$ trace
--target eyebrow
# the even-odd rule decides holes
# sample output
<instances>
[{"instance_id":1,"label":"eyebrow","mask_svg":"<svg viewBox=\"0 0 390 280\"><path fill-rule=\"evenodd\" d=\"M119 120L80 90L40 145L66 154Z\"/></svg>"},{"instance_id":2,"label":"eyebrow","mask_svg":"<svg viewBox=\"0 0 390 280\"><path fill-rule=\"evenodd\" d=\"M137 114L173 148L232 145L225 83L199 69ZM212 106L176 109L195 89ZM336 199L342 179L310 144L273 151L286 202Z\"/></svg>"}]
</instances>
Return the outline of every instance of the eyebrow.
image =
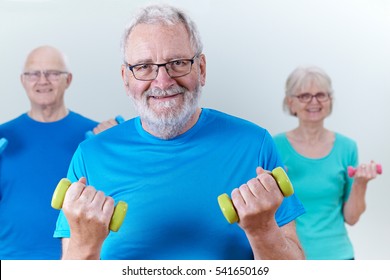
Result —
<instances>
[{"instance_id":1,"label":"eyebrow","mask_svg":"<svg viewBox=\"0 0 390 280\"><path fill-rule=\"evenodd\" d=\"M139 60L138 60L133 63L129 63L130 65L145 64L150 64L155 63L150 59L141 59Z\"/></svg>"}]
</instances>

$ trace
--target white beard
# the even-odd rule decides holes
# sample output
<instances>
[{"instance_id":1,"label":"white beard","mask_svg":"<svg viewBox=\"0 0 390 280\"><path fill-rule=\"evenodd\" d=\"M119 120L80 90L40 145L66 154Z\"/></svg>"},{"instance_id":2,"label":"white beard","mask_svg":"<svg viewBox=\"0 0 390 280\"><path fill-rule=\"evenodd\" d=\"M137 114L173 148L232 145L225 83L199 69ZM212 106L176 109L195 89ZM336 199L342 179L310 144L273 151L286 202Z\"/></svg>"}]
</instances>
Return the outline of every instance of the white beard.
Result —
<instances>
[{"instance_id":1,"label":"white beard","mask_svg":"<svg viewBox=\"0 0 390 280\"><path fill-rule=\"evenodd\" d=\"M201 87L199 83L193 92L188 91L186 88L178 86L173 87L167 90L161 90L157 88L154 88L144 92L140 100L136 100L131 93L129 94L138 113L142 121L151 131L154 136L164 139L171 139L182 133L184 128L188 123L190 119L195 113L197 109L201 93ZM170 100L165 102L161 102L157 110L151 109L148 103L149 96L167 96L180 93L183 97L184 101L181 105L177 104L177 100Z\"/></svg>"}]
</instances>

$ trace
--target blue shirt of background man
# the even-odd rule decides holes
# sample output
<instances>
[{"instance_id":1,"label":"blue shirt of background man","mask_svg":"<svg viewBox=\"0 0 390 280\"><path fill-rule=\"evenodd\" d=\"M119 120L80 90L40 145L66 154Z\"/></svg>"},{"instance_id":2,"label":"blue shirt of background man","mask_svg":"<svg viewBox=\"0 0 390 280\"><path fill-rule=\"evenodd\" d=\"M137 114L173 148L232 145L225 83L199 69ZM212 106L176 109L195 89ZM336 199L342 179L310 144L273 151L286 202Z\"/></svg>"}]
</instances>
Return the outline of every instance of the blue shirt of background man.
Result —
<instances>
[{"instance_id":1,"label":"blue shirt of background man","mask_svg":"<svg viewBox=\"0 0 390 280\"><path fill-rule=\"evenodd\" d=\"M71 159L79 143L85 139L85 132L94 128L98 123L71 111L66 117L58 121L45 123L33 120L27 114L23 114L15 119L0 125L0 138L4 137L9 141L5 150L0 155L0 259L4 260L11 259L59 259L61 255L61 245L58 239L52 237L58 215L58 211L51 208L51 200L53 192L59 180L65 176Z\"/></svg>"}]
</instances>

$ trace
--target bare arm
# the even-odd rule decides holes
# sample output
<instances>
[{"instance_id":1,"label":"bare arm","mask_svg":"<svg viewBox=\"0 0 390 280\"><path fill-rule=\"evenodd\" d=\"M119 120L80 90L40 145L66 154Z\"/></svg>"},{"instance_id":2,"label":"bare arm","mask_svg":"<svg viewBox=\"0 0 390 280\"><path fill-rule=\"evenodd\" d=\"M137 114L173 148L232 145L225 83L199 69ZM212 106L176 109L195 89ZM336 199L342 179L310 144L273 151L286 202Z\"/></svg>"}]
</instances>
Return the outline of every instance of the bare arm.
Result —
<instances>
[{"instance_id":1,"label":"bare arm","mask_svg":"<svg viewBox=\"0 0 390 280\"><path fill-rule=\"evenodd\" d=\"M264 232L259 232L251 234L247 234L248 239L250 243L255 259L271 259L275 260L290 259L297 259L297 260L305 258L303 251L297 236L295 226L295 222L293 221L279 228L278 225L274 228Z\"/></svg>"},{"instance_id":2,"label":"bare arm","mask_svg":"<svg viewBox=\"0 0 390 280\"><path fill-rule=\"evenodd\" d=\"M100 259L100 255L101 245L94 248L89 246L86 244L82 244L78 242L76 241L78 240L72 240L69 238L63 238L62 241L62 255L61 259L64 260L98 260Z\"/></svg>"},{"instance_id":3,"label":"bare arm","mask_svg":"<svg viewBox=\"0 0 390 280\"><path fill-rule=\"evenodd\" d=\"M232 191L232 199L239 216L239 225L245 232L251 246L255 259L305 259L304 254L297 236L295 229L295 223L291 222L281 227L277 225L275 218L276 211L283 201L283 197L273 177L260 168L257 172L257 177L248 181L249 182Z\"/></svg>"},{"instance_id":4,"label":"bare arm","mask_svg":"<svg viewBox=\"0 0 390 280\"><path fill-rule=\"evenodd\" d=\"M354 181L352 185L351 192L347 201L344 205L343 211L345 222L350 225L353 225L357 223L360 217L364 212L366 208L366 203L365 199L367 188L368 182L373 179L376 178L377 174L376 164L372 161L369 165L363 164L359 165L354 176Z\"/></svg>"},{"instance_id":5,"label":"bare arm","mask_svg":"<svg viewBox=\"0 0 390 280\"><path fill-rule=\"evenodd\" d=\"M62 238L61 242L62 246L62 254L61 259L65 259L64 256L64 252L67 252L68 247L69 243L69 238Z\"/></svg>"}]
</instances>

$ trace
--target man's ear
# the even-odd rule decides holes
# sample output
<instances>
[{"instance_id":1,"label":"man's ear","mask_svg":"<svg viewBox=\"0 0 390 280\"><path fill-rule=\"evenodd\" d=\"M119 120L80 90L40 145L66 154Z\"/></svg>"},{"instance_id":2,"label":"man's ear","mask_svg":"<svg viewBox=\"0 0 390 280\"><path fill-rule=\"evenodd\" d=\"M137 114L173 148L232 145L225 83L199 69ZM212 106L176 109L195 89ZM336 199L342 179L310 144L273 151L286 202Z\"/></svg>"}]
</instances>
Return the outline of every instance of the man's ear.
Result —
<instances>
[{"instance_id":1,"label":"man's ear","mask_svg":"<svg viewBox=\"0 0 390 280\"><path fill-rule=\"evenodd\" d=\"M127 87L129 86L128 79L126 72L126 67L127 66L123 65L121 67L121 73L122 79L124 83L124 86Z\"/></svg>"},{"instance_id":2,"label":"man's ear","mask_svg":"<svg viewBox=\"0 0 390 280\"><path fill-rule=\"evenodd\" d=\"M67 75L66 84L67 82L67 87L66 87L67 89L70 85L73 79L73 77L72 73L68 73Z\"/></svg>"},{"instance_id":3,"label":"man's ear","mask_svg":"<svg viewBox=\"0 0 390 280\"><path fill-rule=\"evenodd\" d=\"M202 54L199 56L199 60L200 76L200 82L202 86L204 86L206 82L206 59L204 54Z\"/></svg>"}]
</instances>

